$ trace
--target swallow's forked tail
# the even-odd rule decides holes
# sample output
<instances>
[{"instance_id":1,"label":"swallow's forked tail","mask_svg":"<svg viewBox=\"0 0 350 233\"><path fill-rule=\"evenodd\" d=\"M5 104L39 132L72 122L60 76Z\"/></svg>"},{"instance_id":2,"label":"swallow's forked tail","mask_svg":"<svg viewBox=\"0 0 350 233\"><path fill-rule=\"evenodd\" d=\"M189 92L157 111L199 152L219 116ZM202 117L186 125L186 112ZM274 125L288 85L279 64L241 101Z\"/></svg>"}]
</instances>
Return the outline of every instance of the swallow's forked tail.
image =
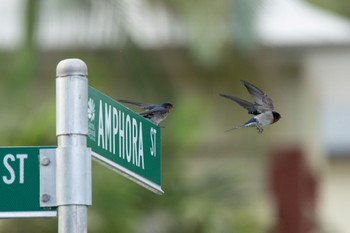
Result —
<instances>
[{"instance_id":1,"label":"swallow's forked tail","mask_svg":"<svg viewBox=\"0 0 350 233\"><path fill-rule=\"evenodd\" d=\"M256 130L257 128L259 134L261 134L263 132L263 128L258 126L259 125L248 125L248 126L244 124L244 125L233 127L229 129L224 131L225 132L229 132L234 130L243 128L248 127L256 127Z\"/></svg>"},{"instance_id":2,"label":"swallow's forked tail","mask_svg":"<svg viewBox=\"0 0 350 233\"><path fill-rule=\"evenodd\" d=\"M224 132L228 132L238 129L245 127L246 126L242 125L240 126L236 126L224 131Z\"/></svg>"}]
</instances>

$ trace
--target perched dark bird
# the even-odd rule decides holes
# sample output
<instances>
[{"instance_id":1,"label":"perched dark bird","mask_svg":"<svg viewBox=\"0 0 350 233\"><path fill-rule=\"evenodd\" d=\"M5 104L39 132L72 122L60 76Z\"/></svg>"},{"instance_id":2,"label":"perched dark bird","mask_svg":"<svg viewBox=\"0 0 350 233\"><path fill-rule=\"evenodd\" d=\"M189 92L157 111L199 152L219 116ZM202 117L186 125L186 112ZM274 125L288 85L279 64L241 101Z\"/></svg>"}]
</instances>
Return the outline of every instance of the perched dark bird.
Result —
<instances>
[{"instance_id":1,"label":"perched dark bird","mask_svg":"<svg viewBox=\"0 0 350 233\"><path fill-rule=\"evenodd\" d=\"M171 103L164 103L160 105L151 104L147 103L143 103L135 101L127 100L117 100L120 102L135 105L141 108L147 110L138 114L148 119L158 125L166 118L173 106Z\"/></svg>"},{"instance_id":2,"label":"perched dark bird","mask_svg":"<svg viewBox=\"0 0 350 233\"><path fill-rule=\"evenodd\" d=\"M236 97L224 94L220 94L220 96L227 98L234 101L246 109L247 109L249 114L253 114L255 116L242 125L237 127L232 128L226 131L229 131L240 128L247 127L256 127L259 133L263 133L263 126L275 123L282 117L278 112L273 111L274 107L271 99L262 91L251 83L241 80L254 100L256 102L252 103L247 101Z\"/></svg>"}]
</instances>

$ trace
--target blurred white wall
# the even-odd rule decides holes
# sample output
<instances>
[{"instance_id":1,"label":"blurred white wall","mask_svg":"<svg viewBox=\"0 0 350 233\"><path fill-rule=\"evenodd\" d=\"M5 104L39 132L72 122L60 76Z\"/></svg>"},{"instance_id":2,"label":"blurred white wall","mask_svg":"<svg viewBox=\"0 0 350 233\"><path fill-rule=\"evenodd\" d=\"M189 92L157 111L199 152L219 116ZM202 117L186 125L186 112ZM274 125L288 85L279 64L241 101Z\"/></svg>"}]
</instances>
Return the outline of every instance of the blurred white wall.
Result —
<instances>
[{"instance_id":1,"label":"blurred white wall","mask_svg":"<svg viewBox=\"0 0 350 233\"><path fill-rule=\"evenodd\" d=\"M350 20L310 5L300 0L265 0L257 14L257 34L262 47L268 48L268 55L264 54L263 68L270 83L274 84L275 94L280 96L278 102L282 102L284 106L280 106L283 119L276 132L280 141L292 144L302 144L314 173L319 176L319 195L318 208L320 227L331 232L345 233L350 232L350 224L348 220L350 205L349 199L350 193L348 182L350 178L350 126L349 122L350 116ZM294 78L283 71L292 68L296 69Z\"/></svg>"},{"instance_id":2,"label":"blurred white wall","mask_svg":"<svg viewBox=\"0 0 350 233\"><path fill-rule=\"evenodd\" d=\"M319 125L321 136L321 143L323 148L329 155L334 156L339 155L350 156L350 125L349 123L350 115L350 48L335 48L330 48L314 50L305 54L304 59L304 64L305 78L309 79L312 86L317 95L316 104L318 108Z\"/></svg>"},{"instance_id":3,"label":"blurred white wall","mask_svg":"<svg viewBox=\"0 0 350 233\"><path fill-rule=\"evenodd\" d=\"M0 1L0 50L12 50L19 46L21 42L23 35L23 31L24 29L23 24L24 0L13 0L9 1L7 0L5 1Z\"/></svg>"},{"instance_id":4,"label":"blurred white wall","mask_svg":"<svg viewBox=\"0 0 350 233\"><path fill-rule=\"evenodd\" d=\"M146 48L160 48L166 46L175 46L184 44L186 37L184 27L184 23L178 18L171 14L161 3L153 4L146 0L93 1L86 4L76 4L74 1L70 3L54 0L40 1L39 18L36 39L38 44L41 49L70 49L74 48L89 49L97 49L114 47L124 43L128 38L141 47ZM0 49L5 50L13 50L23 41L25 24L24 17L26 0L6 0L0 2Z\"/></svg>"},{"instance_id":5,"label":"blurred white wall","mask_svg":"<svg viewBox=\"0 0 350 233\"><path fill-rule=\"evenodd\" d=\"M313 93L313 103L317 108L317 112L311 112L312 117L316 118L315 122L320 134L311 139L321 147L321 153L318 155L323 162L322 169L320 173L320 186L319 207L320 219L331 232L336 232L343 233L350 232L350 225L348 220L348 216L350 208L349 195L350 197L350 187L348 184L350 177L350 124L348 123L350 118L350 80L349 76L350 72L350 47L336 48L332 48L314 49L306 53L304 57L304 74L309 91Z\"/></svg>"}]
</instances>

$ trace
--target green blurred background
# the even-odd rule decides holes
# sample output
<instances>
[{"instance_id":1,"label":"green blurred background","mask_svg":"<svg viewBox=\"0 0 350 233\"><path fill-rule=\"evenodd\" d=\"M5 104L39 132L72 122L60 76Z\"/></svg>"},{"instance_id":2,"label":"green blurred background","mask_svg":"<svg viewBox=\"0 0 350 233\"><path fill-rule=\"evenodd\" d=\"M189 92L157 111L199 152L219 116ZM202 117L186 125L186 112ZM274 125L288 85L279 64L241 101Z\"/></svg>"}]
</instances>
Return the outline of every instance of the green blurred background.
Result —
<instances>
[{"instance_id":1,"label":"green blurred background","mask_svg":"<svg viewBox=\"0 0 350 233\"><path fill-rule=\"evenodd\" d=\"M55 69L59 61L68 58L80 58L88 64L89 84L116 99L129 99L153 103L172 102L175 107L163 124L162 135L162 181L165 194L161 196L154 194L93 161L93 204L88 210L88 232L125 232L144 233L179 232L186 233L231 232L248 233L273 232L277 221L274 202L269 186L269 154L273 148L299 142L287 129L295 127L301 113L297 117L288 115L299 102L290 101L284 94L294 83L293 79L301 72L297 62L287 62L279 57L281 65L269 67L269 54L254 33L253 19L263 1L251 0L247 1L241 0L204 1L168 0L121 1L115 0L89 1L84 0L58 1L22 0L17 3L17 15L21 22L21 40L11 48L0 48L0 64L1 144L5 146L56 145L55 126ZM255 129L245 129L224 134L226 129L244 122L249 118L248 114L236 104L220 97L219 93L232 94L249 100L249 96L239 79L254 83L269 94L274 101L275 107L284 117L275 125L267 127L262 135L258 135ZM138 17L127 17L127 11L133 3L142 9L145 3L149 9L165 9L171 17L186 27L180 29L160 26L172 32L166 42L140 43L139 39L143 37L135 25L145 25L148 21ZM0 221L0 232L57 232L57 219L7 219ZM350 17L350 7L347 1L313 0L309 1L331 11ZM46 29L53 32L62 30L62 36L66 41L61 44L50 44L50 39L40 40ZM70 12L70 18L58 24L44 25L51 12L56 12L56 18L65 17L65 12ZM91 28L94 19L107 27L96 34ZM327 232L327 222L321 222L314 232ZM281 57L294 57L293 51L281 52ZM79 16L85 14L92 20L84 23ZM64 30L70 22L79 25L70 30ZM285 79L270 77L272 70ZM89 38L94 38L93 42L89 43ZM103 15L107 8L109 14Z\"/></svg>"}]
</instances>

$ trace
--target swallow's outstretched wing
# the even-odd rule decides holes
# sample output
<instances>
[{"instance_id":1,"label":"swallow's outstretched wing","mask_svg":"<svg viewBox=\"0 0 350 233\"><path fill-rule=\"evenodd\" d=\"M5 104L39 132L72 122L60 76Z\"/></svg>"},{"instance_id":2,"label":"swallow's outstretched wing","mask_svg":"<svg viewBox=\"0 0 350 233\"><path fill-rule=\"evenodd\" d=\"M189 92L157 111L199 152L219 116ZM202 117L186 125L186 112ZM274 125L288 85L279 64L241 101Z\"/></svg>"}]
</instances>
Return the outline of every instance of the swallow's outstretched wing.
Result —
<instances>
[{"instance_id":1,"label":"swallow's outstretched wing","mask_svg":"<svg viewBox=\"0 0 350 233\"><path fill-rule=\"evenodd\" d=\"M152 108L144 112L142 112L139 114L145 117L150 116L156 114L165 114L169 111L167 109L161 106L153 106Z\"/></svg>"},{"instance_id":2,"label":"swallow's outstretched wing","mask_svg":"<svg viewBox=\"0 0 350 233\"><path fill-rule=\"evenodd\" d=\"M272 111L274 108L272 101L265 93L255 86L247 81L241 80L254 100L256 104L255 105L256 109L261 113L268 111Z\"/></svg>"},{"instance_id":3,"label":"swallow's outstretched wing","mask_svg":"<svg viewBox=\"0 0 350 233\"><path fill-rule=\"evenodd\" d=\"M220 96L227 98L236 102L237 103L241 106L248 110L248 113L250 114L257 115L261 113L257 110L257 109L255 104L251 103L250 102L239 98L234 96L224 94L220 94Z\"/></svg>"},{"instance_id":4,"label":"swallow's outstretched wing","mask_svg":"<svg viewBox=\"0 0 350 233\"><path fill-rule=\"evenodd\" d=\"M148 103L144 103L130 100L118 100L119 102L124 103L135 105L143 109L151 110L155 108L156 107L158 106L153 104Z\"/></svg>"}]
</instances>

